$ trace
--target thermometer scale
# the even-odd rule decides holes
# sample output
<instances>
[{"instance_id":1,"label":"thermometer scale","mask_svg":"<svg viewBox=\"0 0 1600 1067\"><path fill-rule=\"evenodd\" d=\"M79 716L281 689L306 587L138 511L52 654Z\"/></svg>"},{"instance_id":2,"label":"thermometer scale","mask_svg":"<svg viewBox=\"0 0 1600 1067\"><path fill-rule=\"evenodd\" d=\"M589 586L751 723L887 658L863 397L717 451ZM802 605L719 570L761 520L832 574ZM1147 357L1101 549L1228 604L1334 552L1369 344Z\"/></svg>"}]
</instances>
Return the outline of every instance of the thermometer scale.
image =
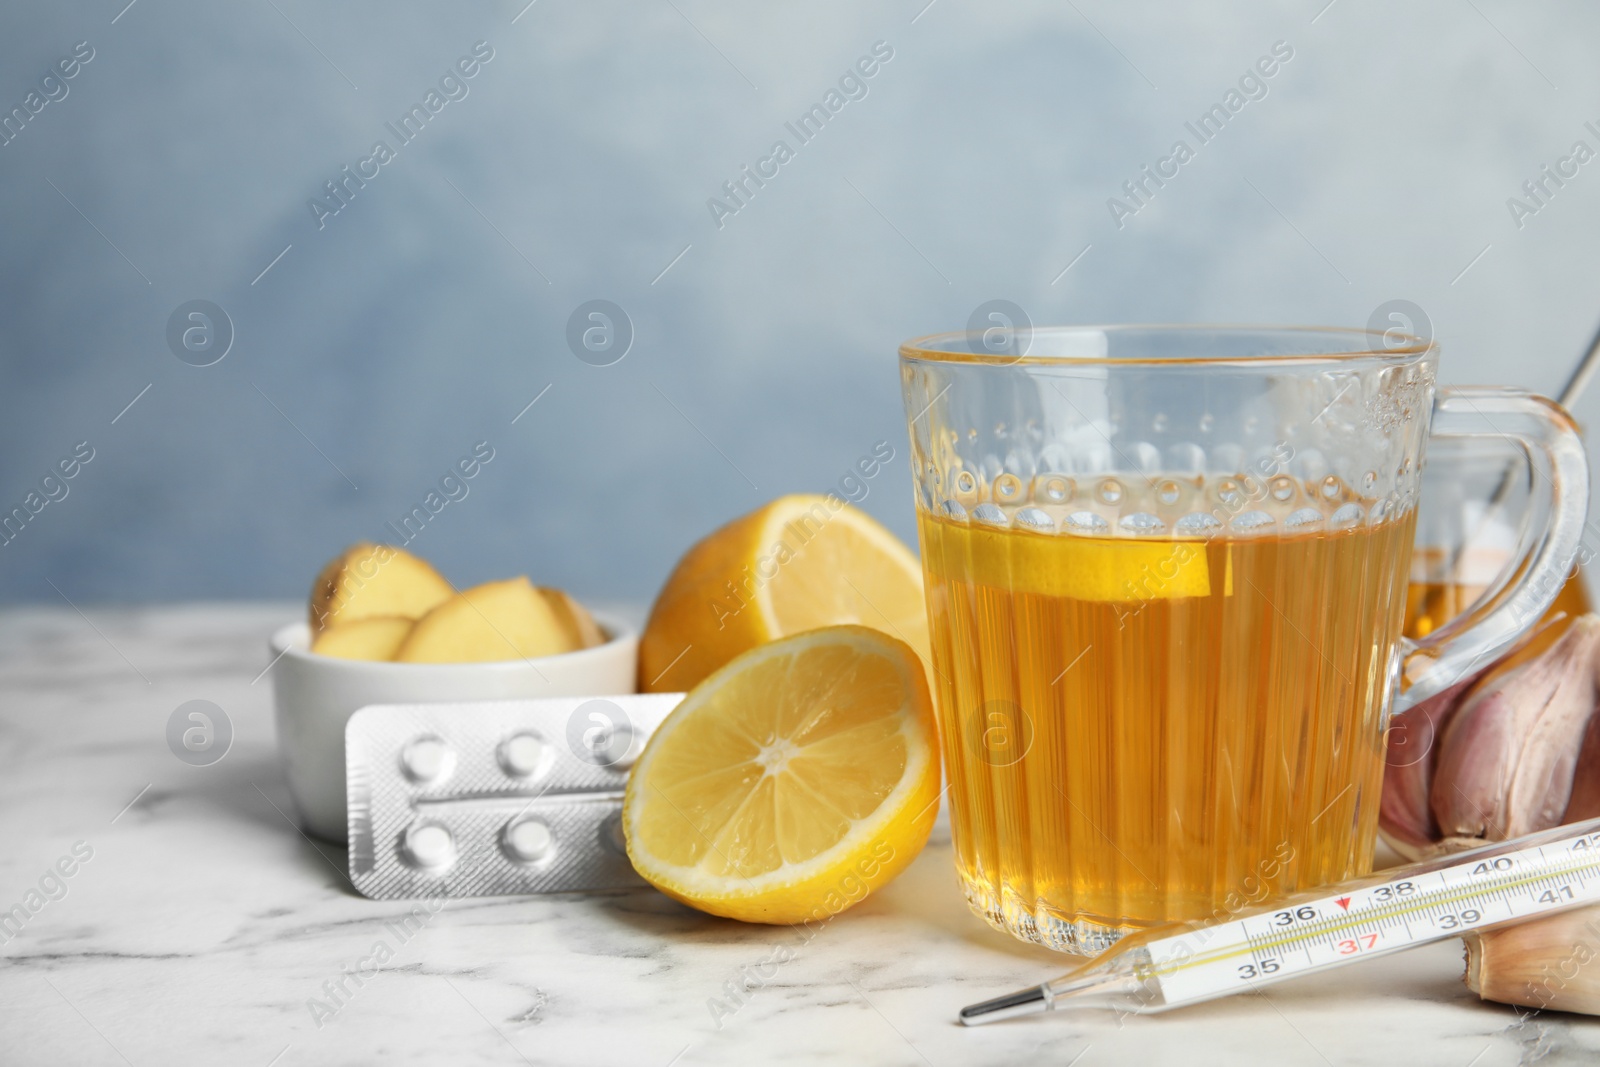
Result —
<instances>
[{"instance_id":1,"label":"thermometer scale","mask_svg":"<svg viewBox=\"0 0 1600 1067\"><path fill-rule=\"evenodd\" d=\"M1600 818L1425 862L1409 865L1239 912L1222 920L1161 927L1128 936L1079 969L1056 980L962 1009L959 1020L966 1025L978 1025L1020 1015L1076 1006L1106 1006L1133 1013L1151 1013L1258 989L1284 980L1501 925L1506 925L1600 901Z\"/></svg>"}]
</instances>

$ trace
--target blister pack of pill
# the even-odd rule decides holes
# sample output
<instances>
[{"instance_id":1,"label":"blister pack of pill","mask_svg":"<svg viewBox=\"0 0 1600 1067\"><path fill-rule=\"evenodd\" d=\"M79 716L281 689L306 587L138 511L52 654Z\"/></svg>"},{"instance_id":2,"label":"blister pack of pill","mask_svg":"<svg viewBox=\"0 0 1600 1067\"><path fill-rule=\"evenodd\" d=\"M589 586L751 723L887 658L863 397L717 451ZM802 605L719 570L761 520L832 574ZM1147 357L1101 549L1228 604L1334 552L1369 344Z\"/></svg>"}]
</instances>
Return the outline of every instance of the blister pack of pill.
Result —
<instances>
[{"instance_id":1,"label":"blister pack of pill","mask_svg":"<svg viewBox=\"0 0 1600 1067\"><path fill-rule=\"evenodd\" d=\"M467 897L625 888L644 885L625 856L620 810L628 771L652 732L684 696L676 693L465 703L374 705L356 711L345 726L350 876L357 890L370 898Z\"/></svg>"}]
</instances>

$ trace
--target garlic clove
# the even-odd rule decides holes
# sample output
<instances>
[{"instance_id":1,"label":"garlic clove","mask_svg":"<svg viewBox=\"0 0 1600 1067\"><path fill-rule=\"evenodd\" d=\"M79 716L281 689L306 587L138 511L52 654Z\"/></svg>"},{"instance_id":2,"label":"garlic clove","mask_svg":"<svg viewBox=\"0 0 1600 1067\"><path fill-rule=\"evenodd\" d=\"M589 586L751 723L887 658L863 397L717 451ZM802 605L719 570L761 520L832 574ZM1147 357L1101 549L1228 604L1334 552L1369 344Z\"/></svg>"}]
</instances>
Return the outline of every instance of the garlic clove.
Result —
<instances>
[{"instance_id":1,"label":"garlic clove","mask_svg":"<svg viewBox=\"0 0 1600 1067\"><path fill-rule=\"evenodd\" d=\"M1600 817L1600 713L1591 714L1585 735L1578 753L1571 792L1566 810L1560 821L1563 825Z\"/></svg>"},{"instance_id":2,"label":"garlic clove","mask_svg":"<svg viewBox=\"0 0 1600 1067\"><path fill-rule=\"evenodd\" d=\"M1469 689L1481 677L1481 672L1393 717L1386 738L1386 759L1379 815L1380 830L1386 842L1405 858L1416 861L1438 853L1439 828L1431 807L1430 796L1438 739L1460 708Z\"/></svg>"},{"instance_id":3,"label":"garlic clove","mask_svg":"<svg viewBox=\"0 0 1600 1067\"><path fill-rule=\"evenodd\" d=\"M1451 838L1501 840L1557 825L1570 797L1577 750L1595 705L1595 661L1600 649L1600 615L1581 616L1547 652L1498 678L1469 697L1442 734L1431 790L1431 807L1448 846Z\"/></svg>"},{"instance_id":4,"label":"garlic clove","mask_svg":"<svg viewBox=\"0 0 1600 1067\"><path fill-rule=\"evenodd\" d=\"M1454 838L1485 839L1504 819L1502 810L1512 762L1517 755L1516 707L1501 688L1493 687L1468 699L1443 734L1430 792L1431 804L1441 834Z\"/></svg>"},{"instance_id":5,"label":"garlic clove","mask_svg":"<svg viewBox=\"0 0 1600 1067\"><path fill-rule=\"evenodd\" d=\"M1536 718L1523 742L1522 755L1515 765L1508 808L1509 819L1502 834L1507 839L1560 825L1573 789L1576 766L1596 701L1595 678L1600 649L1600 616L1586 615L1577 619L1563 640L1574 639L1579 646L1572 659L1587 668L1565 676L1557 693Z\"/></svg>"},{"instance_id":6,"label":"garlic clove","mask_svg":"<svg viewBox=\"0 0 1600 1067\"><path fill-rule=\"evenodd\" d=\"M1486 1000L1541 1009L1568 1011L1592 1015L1600 1014L1600 929L1600 905L1592 905L1498 929L1468 933L1463 939L1467 950L1465 985Z\"/></svg>"}]
</instances>

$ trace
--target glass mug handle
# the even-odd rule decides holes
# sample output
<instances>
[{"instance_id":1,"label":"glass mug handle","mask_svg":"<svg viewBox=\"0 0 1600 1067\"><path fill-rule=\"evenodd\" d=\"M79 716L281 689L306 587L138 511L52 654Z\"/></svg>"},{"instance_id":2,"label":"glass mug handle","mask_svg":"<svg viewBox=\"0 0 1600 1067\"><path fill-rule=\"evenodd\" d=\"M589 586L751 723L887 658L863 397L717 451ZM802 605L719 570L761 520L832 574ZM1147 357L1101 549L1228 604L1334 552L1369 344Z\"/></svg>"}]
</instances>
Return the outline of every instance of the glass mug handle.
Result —
<instances>
[{"instance_id":1,"label":"glass mug handle","mask_svg":"<svg viewBox=\"0 0 1600 1067\"><path fill-rule=\"evenodd\" d=\"M1526 453L1532 473L1527 516L1512 558L1488 594L1459 616L1420 639L1400 639L1400 693L1396 696L1395 715L1467 678L1510 648L1549 609L1567 579L1587 521L1588 473L1585 450L1573 422L1563 409L1547 398L1519 390L1494 387L1440 388L1433 410L1431 435L1442 437L1502 437L1519 443Z\"/></svg>"}]
</instances>

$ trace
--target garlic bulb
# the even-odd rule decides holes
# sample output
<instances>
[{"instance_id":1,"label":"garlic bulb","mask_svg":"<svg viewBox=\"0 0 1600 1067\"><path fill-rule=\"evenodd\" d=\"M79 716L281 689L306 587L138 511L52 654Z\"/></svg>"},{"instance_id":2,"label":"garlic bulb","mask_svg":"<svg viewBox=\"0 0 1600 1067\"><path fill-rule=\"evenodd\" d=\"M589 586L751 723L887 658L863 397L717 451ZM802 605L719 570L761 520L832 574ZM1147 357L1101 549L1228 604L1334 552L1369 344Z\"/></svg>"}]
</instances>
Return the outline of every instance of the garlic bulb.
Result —
<instances>
[{"instance_id":1,"label":"garlic bulb","mask_svg":"<svg viewBox=\"0 0 1600 1067\"><path fill-rule=\"evenodd\" d=\"M1398 852L1414 860L1467 849L1600 815L1600 714L1596 714L1600 675L1600 614L1579 616L1551 647L1509 669L1500 664L1397 716L1391 727L1380 817L1383 836ZM1467 960L1466 985L1485 999L1536 1008L1600 1014L1600 905L1596 905L1466 936Z\"/></svg>"},{"instance_id":2,"label":"garlic bulb","mask_svg":"<svg viewBox=\"0 0 1600 1067\"><path fill-rule=\"evenodd\" d=\"M1380 823L1386 841L1409 859L1420 859L1473 847L1600 814L1600 716L1595 716L1597 673L1600 668L1600 615L1588 614L1575 620L1560 639L1539 655L1501 674L1490 670L1397 716L1391 728Z\"/></svg>"},{"instance_id":3,"label":"garlic bulb","mask_svg":"<svg viewBox=\"0 0 1600 1067\"><path fill-rule=\"evenodd\" d=\"M1600 650L1600 615L1581 616L1547 652L1472 692L1441 734L1431 790L1432 808L1444 840L1465 839L1472 844L1502 840L1560 825L1571 795L1579 750L1596 702L1595 682L1596 658Z\"/></svg>"},{"instance_id":4,"label":"garlic bulb","mask_svg":"<svg viewBox=\"0 0 1600 1067\"><path fill-rule=\"evenodd\" d=\"M1484 999L1534 1008L1600 1014L1600 907L1589 906L1495 930L1470 933L1464 937L1467 949L1465 984Z\"/></svg>"}]
</instances>

